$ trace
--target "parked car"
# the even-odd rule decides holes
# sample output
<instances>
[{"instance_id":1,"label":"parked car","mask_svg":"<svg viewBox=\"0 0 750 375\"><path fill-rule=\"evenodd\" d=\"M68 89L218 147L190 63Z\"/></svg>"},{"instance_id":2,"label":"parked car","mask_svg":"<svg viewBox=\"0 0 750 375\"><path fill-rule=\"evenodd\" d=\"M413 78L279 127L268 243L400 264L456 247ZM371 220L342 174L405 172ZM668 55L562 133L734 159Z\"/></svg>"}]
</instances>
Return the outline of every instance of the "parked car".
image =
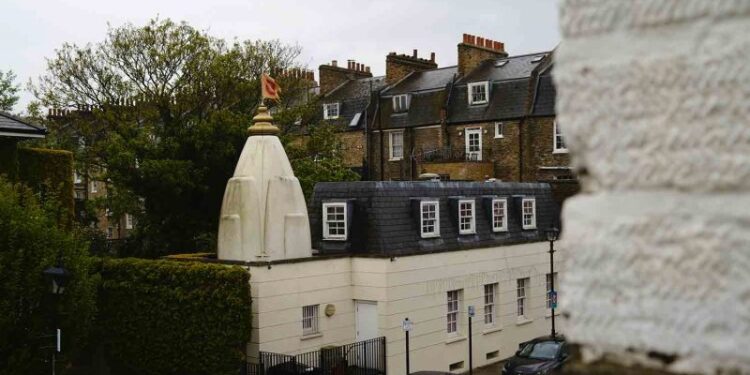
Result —
<instances>
[{"instance_id":1,"label":"parked car","mask_svg":"<svg viewBox=\"0 0 750 375\"><path fill-rule=\"evenodd\" d=\"M320 369L303 364L295 362L289 361L291 362L285 362L271 367L266 370L265 374L270 375L318 375L323 373Z\"/></svg>"},{"instance_id":2,"label":"parked car","mask_svg":"<svg viewBox=\"0 0 750 375\"><path fill-rule=\"evenodd\" d=\"M507 361L502 369L502 375L544 375L549 374L558 369L562 368L569 358L568 347L563 336L556 335L554 338L549 336L541 337L520 344L519 349L514 356Z\"/></svg>"}]
</instances>

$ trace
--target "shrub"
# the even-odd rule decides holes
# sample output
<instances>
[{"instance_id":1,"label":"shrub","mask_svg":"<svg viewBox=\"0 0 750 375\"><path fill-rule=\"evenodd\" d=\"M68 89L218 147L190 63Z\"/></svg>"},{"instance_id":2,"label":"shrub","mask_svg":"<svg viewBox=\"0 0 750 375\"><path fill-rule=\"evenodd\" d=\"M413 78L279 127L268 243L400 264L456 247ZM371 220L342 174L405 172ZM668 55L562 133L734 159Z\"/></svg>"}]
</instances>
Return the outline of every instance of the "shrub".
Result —
<instances>
[{"instance_id":1,"label":"shrub","mask_svg":"<svg viewBox=\"0 0 750 375\"><path fill-rule=\"evenodd\" d=\"M126 374L236 374L244 357L245 347L250 335L250 300L249 273L240 267L188 262L128 258L124 259L104 259L101 264L102 283L100 288L98 333L109 363L116 372Z\"/></svg>"}]
</instances>

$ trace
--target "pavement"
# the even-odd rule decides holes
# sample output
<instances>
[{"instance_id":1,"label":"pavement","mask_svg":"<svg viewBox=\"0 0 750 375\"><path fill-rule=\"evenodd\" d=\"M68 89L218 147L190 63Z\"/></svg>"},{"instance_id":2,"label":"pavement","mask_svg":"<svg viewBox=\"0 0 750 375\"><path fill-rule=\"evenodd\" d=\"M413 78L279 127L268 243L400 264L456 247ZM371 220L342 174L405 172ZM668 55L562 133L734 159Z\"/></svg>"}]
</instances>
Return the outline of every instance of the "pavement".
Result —
<instances>
[{"instance_id":1,"label":"pavement","mask_svg":"<svg viewBox=\"0 0 750 375\"><path fill-rule=\"evenodd\" d=\"M473 370L473 375L501 375L501 370L505 362L500 360L500 362L494 363L490 365L479 368ZM464 373L468 375L468 372Z\"/></svg>"}]
</instances>

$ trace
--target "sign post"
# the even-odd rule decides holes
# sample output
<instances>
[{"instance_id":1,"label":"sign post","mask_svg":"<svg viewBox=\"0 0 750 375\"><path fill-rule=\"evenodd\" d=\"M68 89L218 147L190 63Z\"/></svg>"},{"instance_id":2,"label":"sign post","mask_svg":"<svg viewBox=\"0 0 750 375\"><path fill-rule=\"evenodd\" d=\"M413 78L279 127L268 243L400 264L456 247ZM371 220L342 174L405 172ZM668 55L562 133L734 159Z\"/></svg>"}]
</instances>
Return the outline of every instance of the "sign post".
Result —
<instances>
[{"instance_id":1,"label":"sign post","mask_svg":"<svg viewBox=\"0 0 750 375\"><path fill-rule=\"evenodd\" d=\"M469 356L469 375L472 375L473 373L472 337L472 319L475 315L475 307L472 305L468 305L468 334Z\"/></svg>"},{"instance_id":2,"label":"sign post","mask_svg":"<svg viewBox=\"0 0 750 375\"><path fill-rule=\"evenodd\" d=\"M405 341L406 371L406 375L410 374L409 341L409 333L412 329L412 323L407 316L402 323L402 327L405 333Z\"/></svg>"}]
</instances>

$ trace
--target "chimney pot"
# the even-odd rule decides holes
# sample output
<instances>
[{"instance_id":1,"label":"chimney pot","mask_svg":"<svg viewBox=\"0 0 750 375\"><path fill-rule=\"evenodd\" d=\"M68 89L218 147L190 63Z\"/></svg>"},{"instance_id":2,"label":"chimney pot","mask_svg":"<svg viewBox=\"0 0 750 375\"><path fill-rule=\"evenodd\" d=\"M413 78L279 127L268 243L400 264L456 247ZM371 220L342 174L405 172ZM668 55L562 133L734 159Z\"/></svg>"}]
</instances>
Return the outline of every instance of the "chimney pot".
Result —
<instances>
[{"instance_id":1,"label":"chimney pot","mask_svg":"<svg viewBox=\"0 0 750 375\"><path fill-rule=\"evenodd\" d=\"M431 52L430 56L430 60L431 62L435 62L435 52Z\"/></svg>"},{"instance_id":2,"label":"chimney pot","mask_svg":"<svg viewBox=\"0 0 750 375\"><path fill-rule=\"evenodd\" d=\"M469 34L465 33L463 35L463 43L465 44L469 42Z\"/></svg>"},{"instance_id":3,"label":"chimney pot","mask_svg":"<svg viewBox=\"0 0 750 375\"><path fill-rule=\"evenodd\" d=\"M370 66L366 66L365 70L368 74L369 72L370 74L371 70Z\"/></svg>"},{"instance_id":4,"label":"chimney pot","mask_svg":"<svg viewBox=\"0 0 750 375\"><path fill-rule=\"evenodd\" d=\"M411 57L416 58L417 58L418 54L418 50L417 49L413 49L413 56Z\"/></svg>"},{"instance_id":5,"label":"chimney pot","mask_svg":"<svg viewBox=\"0 0 750 375\"><path fill-rule=\"evenodd\" d=\"M480 37L477 37L476 40L476 45L479 46L484 46L484 38Z\"/></svg>"},{"instance_id":6,"label":"chimney pot","mask_svg":"<svg viewBox=\"0 0 750 375\"><path fill-rule=\"evenodd\" d=\"M494 41L493 44L493 49L496 50L502 50L502 49L501 45L503 44L497 41Z\"/></svg>"},{"instance_id":7,"label":"chimney pot","mask_svg":"<svg viewBox=\"0 0 750 375\"><path fill-rule=\"evenodd\" d=\"M485 42L485 47L489 49L492 49L493 41L489 39L486 39Z\"/></svg>"},{"instance_id":8,"label":"chimney pot","mask_svg":"<svg viewBox=\"0 0 750 375\"><path fill-rule=\"evenodd\" d=\"M474 35L469 35L469 44L474 45L476 42L476 36Z\"/></svg>"},{"instance_id":9,"label":"chimney pot","mask_svg":"<svg viewBox=\"0 0 750 375\"><path fill-rule=\"evenodd\" d=\"M330 64L334 67L337 67L337 60L332 60L332 64Z\"/></svg>"}]
</instances>

